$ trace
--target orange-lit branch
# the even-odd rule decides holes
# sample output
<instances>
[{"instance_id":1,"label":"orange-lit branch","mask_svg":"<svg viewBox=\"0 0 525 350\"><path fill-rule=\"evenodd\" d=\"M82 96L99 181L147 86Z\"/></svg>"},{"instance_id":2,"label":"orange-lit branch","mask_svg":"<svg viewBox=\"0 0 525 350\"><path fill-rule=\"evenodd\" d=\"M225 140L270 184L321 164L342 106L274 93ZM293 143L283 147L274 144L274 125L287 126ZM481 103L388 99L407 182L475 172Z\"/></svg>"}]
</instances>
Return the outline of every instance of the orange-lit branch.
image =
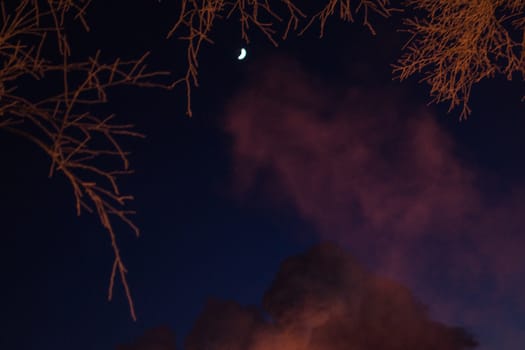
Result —
<instances>
[{"instance_id":1,"label":"orange-lit branch","mask_svg":"<svg viewBox=\"0 0 525 350\"><path fill-rule=\"evenodd\" d=\"M329 0L325 7L311 18L309 22L301 32L302 35L314 22L319 21L320 27L320 37L323 37L326 24L327 24L328 19L338 13L340 20L354 23L354 13L363 12L363 24L374 34L376 32L369 21L369 12L374 12L386 18L391 16L394 11L398 10L391 7L389 0L360 0L356 6L352 0Z\"/></svg>"},{"instance_id":2,"label":"orange-lit branch","mask_svg":"<svg viewBox=\"0 0 525 350\"><path fill-rule=\"evenodd\" d=\"M56 172L62 173L72 186L78 215L84 210L96 213L102 225L109 234L115 259L110 279L108 299L112 298L117 269L129 303L132 318L136 318L133 302L126 277L126 270L118 247L114 226L114 219L122 221L138 236L139 230L128 217L134 213L125 208L132 196L121 194L117 177L130 173L128 155L120 146L120 137L143 137L133 130L133 125L116 123L113 115L106 117L95 115L91 106L107 101L107 89L122 85L168 88L165 84L156 81L167 72L148 72L144 64L147 54L137 60L127 61L116 60L111 63L103 63L100 59L100 53L81 62L70 62L68 56L71 49L64 33L65 18L70 15L81 21L84 27L88 28L83 16L89 1L61 0L24 0L9 10L2 1L2 26L0 30L0 56L4 62L0 72L0 127L29 139L41 148L51 158L50 177ZM33 77L35 84L46 84L50 81L62 81L62 87L45 98L34 99L27 96L17 86L19 79L24 77ZM55 45L62 58L60 63L42 57L42 47Z\"/></svg>"},{"instance_id":3,"label":"orange-lit branch","mask_svg":"<svg viewBox=\"0 0 525 350\"><path fill-rule=\"evenodd\" d=\"M499 74L503 75L510 80L515 73L525 74L525 67L523 57L524 39L523 25L525 1L521 0L409 0L407 4L424 13L424 18L415 17L404 21L411 38L406 47L405 53L394 67L395 74L402 80L414 74L422 74L422 80L430 85L433 102L448 101L451 109L462 105L461 118L465 118L471 113L468 103L473 85L486 78L491 78Z\"/></svg>"},{"instance_id":4,"label":"orange-lit branch","mask_svg":"<svg viewBox=\"0 0 525 350\"><path fill-rule=\"evenodd\" d=\"M388 0L361 0L354 2L350 0L327 0L327 5L316 15L308 16L297 6L295 1L291 0L272 1L268 0L236 0L232 1L220 0L182 0L179 18L168 33L168 39L177 33L180 39L187 42L186 54L188 67L186 74L172 85L184 84L187 96L187 115L192 116L191 103L191 87L198 87L198 58L201 47L205 43L212 44L211 33L216 19L237 19L240 24L240 35L245 42L250 43L249 30L253 27L263 33L270 42L277 46L279 42L277 33L282 32L281 38L286 39L291 31L298 31L300 35L317 20L319 20L322 34L328 18L335 14L335 9L339 6L339 17L344 20L353 21L352 12L362 11L364 15L364 23L373 33L373 29L368 20L369 10L388 18L394 9L390 8ZM299 31L299 20L311 18L307 25ZM280 25L286 21L286 25Z\"/></svg>"}]
</instances>

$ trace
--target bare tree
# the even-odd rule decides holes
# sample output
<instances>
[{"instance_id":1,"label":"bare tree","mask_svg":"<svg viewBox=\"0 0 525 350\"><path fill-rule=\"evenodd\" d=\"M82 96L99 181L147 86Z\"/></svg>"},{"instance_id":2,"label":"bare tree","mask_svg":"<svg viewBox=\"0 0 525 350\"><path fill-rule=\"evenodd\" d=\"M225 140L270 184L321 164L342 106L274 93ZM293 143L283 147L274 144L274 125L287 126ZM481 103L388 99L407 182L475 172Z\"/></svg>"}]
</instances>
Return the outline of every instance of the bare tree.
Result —
<instances>
[{"instance_id":1,"label":"bare tree","mask_svg":"<svg viewBox=\"0 0 525 350\"><path fill-rule=\"evenodd\" d=\"M395 11L405 16L402 29L412 35L403 48L404 53L394 66L394 76L402 81L411 76L422 74L421 81L429 84L432 102L449 102L450 110L461 107L460 118L466 118L471 112L468 104L473 86L483 80L501 75L511 80L518 74L523 77L525 73L524 46L525 0L405 0L401 8L391 6L389 0L327 0L321 3L323 7L316 13L309 14L299 8L296 1L290 0L271 1L265 0L237 0L233 1L215 0L183 0L179 19L169 33L168 37L177 32L186 31L179 37L187 42L187 52L188 70L186 75L176 83L185 83L187 94L187 114L191 116L191 88L198 85L198 54L203 43L211 43L210 34L216 19L239 20L242 38L249 43L249 28L254 27L262 32L276 46L293 31L301 35L315 23L319 24L321 38L324 34L327 21L334 16L352 23L357 15L362 14L362 22L375 35L374 28L369 20L369 14L374 13L383 17L391 17Z\"/></svg>"},{"instance_id":2,"label":"bare tree","mask_svg":"<svg viewBox=\"0 0 525 350\"><path fill-rule=\"evenodd\" d=\"M130 124L116 123L114 115L103 116L94 114L91 107L108 101L106 92L108 88L124 85L167 87L163 84L155 82L155 78L167 74L163 72L148 72L144 63L147 54L135 60L129 61L116 60L109 63L102 63L100 52L79 62L70 61L71 48L65 33L65 21L74 17L88 30L84 14L89 2L82 0L22 0L17 4L1 2L0 55L3 63L0 72L0 128L26 138L42 149L50 157L49 177L57 173L62 173L72 186L78 216L84 210L95 212L110 238L114 254L114 261L110 278L108 298L112 298L114 283L118 273L125 289L132 317L136 318L132 299L126 277L126 269L118 247L114 226L114 219L124 221L138 236L139 230L130 219L132 212L126 208L126 203L134 197L122 193L118 185L118 177L131 172L126 152L119 145L120 136L141 137ZM44 92L49 90L50 82L59 82L60 89L42 98L33 98L19 87L20 81L27 83L31 78L37 86L45 86ZM105 162L102 167L102 161L113 158L121 162ZM106 164L114 164L114 168L108 168ZM47 57L44 53L51 52Z\"/></svg>"},{"instance_id":3,"label":"bare tree","mask_svg":"<svg viewBox=\"0 0 525 350\"><path fill-rule=\"evenodd\" d=\"M394 71L401 80L418 73L424 74L422 80L430 85L433 102L450 102L450 110L461 105L461 118L466 118L471 112L468 103L473 85L484 79L502 75L511 81L517 72L523 79L525 72L524 50L525 40L524 30L525 20L524 13L525 1L521 0L407 0L406 4L421 14L417 17L405 19L404 22L411 37L405 47L405 53L394 67Z\"/></svg>"}]
</instances>

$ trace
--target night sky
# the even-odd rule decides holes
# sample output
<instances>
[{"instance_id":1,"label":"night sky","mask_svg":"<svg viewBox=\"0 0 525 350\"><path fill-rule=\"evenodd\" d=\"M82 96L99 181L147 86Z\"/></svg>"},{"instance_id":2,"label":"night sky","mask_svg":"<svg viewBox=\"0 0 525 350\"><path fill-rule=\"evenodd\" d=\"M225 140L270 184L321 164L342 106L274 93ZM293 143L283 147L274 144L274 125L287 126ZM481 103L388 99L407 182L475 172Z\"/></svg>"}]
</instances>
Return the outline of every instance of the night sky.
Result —
<instances>
[{"instance_id":1,"label":"night sky","mask_svg":"<svg viewBox=\"0 0 525 350\"><path fill-rule=\"evenodd\" d=\"M122 140L130 152L134 174L120 179L124 189L136 197L130 206L138 212L133 219L142 231L139 239L123 226L116 227L137 311L137 323L132 320L120 282L113 302L106 301L113 256L108 235L92 214L76 216L71 188L61 175L48 179L49 160L45 154L26 141L0 130L1 183L0 190L2 295L0 345L1 349L115 349L118 344L131 343L149 329L164 325L175 332L179 350L210 297L260 307L284 259L301 254L320 242L331 240L373 273L403 285L428 308L431 319L469 330L483 350L521 350L525 341L525 251L525 189L523 85L500 80L485 81L472 89L472 116L460 123L458 110L447 114L447 105L429 105L428 87L412 79L401 83L392 79L390 64L394 63L407 35L395 31L396 20L375 19L376 37L358 23L342 23L334 17L321 41L315 26L301 37L293 36L276 48L254 30L249 45L243 44L236 22L220 22L213 34L215 45L203 48L200 63L200 87L193 90L193 118L185 116L185 94L182 87L169 91L128 87L111 91L108 104L100 108L134 124L147 138ZM107 58L137 56L151 50L150 66L179 76L185 72L185 46L181 41L164 39L178 12L176 2L152 0L126 4L126 14L116 1L95 1L87 14L92 32L72 31L75 54L93 53L99 47ZM245 45L248 51L247 60L237 61L238 50Z\"/></svg>"}]
</instances>

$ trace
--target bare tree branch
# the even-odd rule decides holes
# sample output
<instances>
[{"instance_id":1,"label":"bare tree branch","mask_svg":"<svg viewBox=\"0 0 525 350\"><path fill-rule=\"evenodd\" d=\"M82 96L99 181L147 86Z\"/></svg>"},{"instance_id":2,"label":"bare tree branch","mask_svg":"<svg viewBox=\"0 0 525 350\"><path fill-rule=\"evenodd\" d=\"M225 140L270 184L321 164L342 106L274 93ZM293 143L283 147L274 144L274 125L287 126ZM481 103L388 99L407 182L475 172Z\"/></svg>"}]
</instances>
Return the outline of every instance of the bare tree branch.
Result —
<instances>
[{"instance_id":1,"label":"bare tree branch","mask_svg":"<svg viewBox=\"0 0 525 350\"><path fill-rule=\"evenodd\" d=\"M116 60L110 63L102 63L99 53L80 62L69 62L71 48L64 31L65 19L71 16L81 22L85 29L89 29L84 16L89 1L75 0L21 0L17 6L8 10L5 3L1 2L2 26L0 30L0 58L3 64L0 70L0 127L28 139L42 149L51 159L49 177L57 172L62 173L72 186L78 216L84 210L96 213L102 225L109 235L114 255L114 262L110 278L108 299L112 298L117 271L123 285L133 319L136 315L126 276L126 269L118 246L114 225L115 219L124 222L138 236L139 230L129 217L134 213L126 209L127 203L134 197L121 193L118 183L118 177L130 173L128 154L120 146L120 137L143 137L133 129L133 125L114 123L115 116L98 116L88 107L107 102L107 89L123 85L170 88L157 79L168 74L167 72L151 72L146 69L145 61L147 53L138 59L129 61ZM25 95L19 91L18 80L29 77L44 85L49 81L62 81L62 89L43 98L35 99ZM61 62L54 62L42 56L43 48L54 45L62 58ZM110 159L120 160L120 164L116 162ZM114 166L108 169L108 163Z\"/></svg>"},{"instance_id":2,"label":"bare tree branch","mask_svg":"<svg viewBox=\"0 0 525 350\"><path fill-rule=\"evenodd\" d=\"M484 79L502 75L511 80L515 73L525 74L523 51L525 41L524 30L524 16L525 0L408 0L407 4L425 15L404 20L411 37L405 48L405 53L394 67L394 72L401 81L419 73L423 75L422 81L428 83L431 87L432 102L450 102L449 110L462 105L461 118L466 118L471 112L468 103L473 85Z\"/></svg>"},{"instance_id":3,"label":"bare tree branch","mask_svg":"<svg viewBox=\"0 0 525 350\"><path fill-rule=\"evenodd\" d=\"M172 27L167 36L169 38L179 33L178 38L186 42L187 46L186 54L188 67L186 74L172 85L184 84L187 97L187 115L192 116L191 103L191 93L192 87L198 87L198 60L200 49L204 43L213 44L211 37L213 26L216 20L224 19L228 20L237 19L240 23L240 29L241 37L246 43L250 43L249 30L253 27L262 32L271 43L278 47L279 41L278 33L282 31L281 38L286 39L292 30L301 36L315 21L319 20L322 36L328 19L334 15L339 6L339 17L343 20L353 22L353 13L363 11L363 24L375 33L368 19L370 10L384 17L389 17L395 9L391 8L389 0L359 0L355 2L348 0L327 0L326 6L317 14L309 16L297 6L295 1L291 0L272 1L268 0L235 0L231 1L221 0L182 0L179 18ZM311 20L299 31L300 21L307 18Z\"/></svg>"}]
</instances>

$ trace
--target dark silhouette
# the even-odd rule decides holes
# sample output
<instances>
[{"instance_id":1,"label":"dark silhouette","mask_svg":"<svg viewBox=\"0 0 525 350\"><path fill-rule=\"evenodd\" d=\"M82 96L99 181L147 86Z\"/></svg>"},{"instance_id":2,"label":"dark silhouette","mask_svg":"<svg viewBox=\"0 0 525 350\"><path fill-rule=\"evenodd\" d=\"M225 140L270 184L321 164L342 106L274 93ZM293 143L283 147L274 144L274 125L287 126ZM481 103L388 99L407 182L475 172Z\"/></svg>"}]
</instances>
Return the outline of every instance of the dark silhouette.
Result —
<instances>
[{"instance_id":1,"label":"dark silhouette","mask_svg":"<svg viewBox=\"0 0 525 350\"><path fill-rule=\"evenodd\" d=\"M313 350L338 350L359 349L382 350L459 350L476 348L477 342L462 328L448 326L429 319L426 309L405 287L391 280L376 276L360 265L342 249L332 244L321 244L302 254L291 257L284 261L274 281L264 297L263 304L264 312L253 307L244 307L232 301L211 300L206 306L186 340L185 350L250 350L282 348Z\"/></svg>"}]
</instances>

